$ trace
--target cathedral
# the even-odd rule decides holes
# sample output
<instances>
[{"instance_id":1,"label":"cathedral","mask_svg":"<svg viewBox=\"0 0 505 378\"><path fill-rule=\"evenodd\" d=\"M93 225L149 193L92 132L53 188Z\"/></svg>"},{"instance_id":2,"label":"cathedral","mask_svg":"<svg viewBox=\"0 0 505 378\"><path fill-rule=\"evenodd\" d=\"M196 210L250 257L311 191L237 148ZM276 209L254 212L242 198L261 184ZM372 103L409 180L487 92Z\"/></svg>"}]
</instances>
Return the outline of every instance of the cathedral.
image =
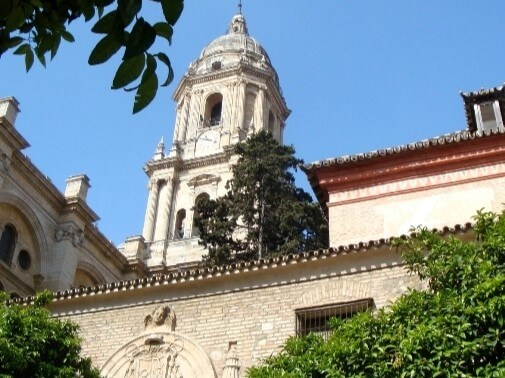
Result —
<instances>
[{"instance_id":1,"label":"cathedral","mask_svg":"<svg viewBox=\"0 0 505 378\"><path fill-rule=\"evenodd\" d=\"M391 238L407 234L412 225L425 225L442 233L472 238L472 215L481 208L500 212L505 201L505 86L461 94L467 119L466 128L447 135L362 154L342 156L306 164L303 169L329 222L330 248L209 268L198 265L205 251L198 243L198 230L193 223L193 205L203 198L216 198L224 194L235 161L232 147L260 130L268 130L281 144L289 110L282 94L279 79L266 51L250 34L241 11L232 18L226 33L210 42L190 66L172 96L177 105L173 139L168 145L162 139L145 167L149 188L143 229L116 248L95 226L98 216L86 203L90 179L85 175L69 176L62 194L22 151L30 145L15 128L20 103L13 97L0 99L0 289L28 304L33 293L48 288L55 293L50 309L55 317L71 319L80 326L84 352L106 377L243 377L248 367L277 352L288 337L315 332L325 334L329 317L349 317L359 311L382 308L411 288L423 288L424 284L407 272L400 257L391 246Z\"/></svg>"}]
</instances>

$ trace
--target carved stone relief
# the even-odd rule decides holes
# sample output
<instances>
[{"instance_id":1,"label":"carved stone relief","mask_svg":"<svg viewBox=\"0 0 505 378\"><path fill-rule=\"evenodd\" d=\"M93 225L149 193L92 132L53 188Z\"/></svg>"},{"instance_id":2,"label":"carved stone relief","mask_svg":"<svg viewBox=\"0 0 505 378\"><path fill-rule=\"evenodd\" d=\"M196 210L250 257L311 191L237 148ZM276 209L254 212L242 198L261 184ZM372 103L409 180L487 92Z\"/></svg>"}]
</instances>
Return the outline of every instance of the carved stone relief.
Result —
<instances>
[{"instance_id":1,"label":"carved stone relief","mask_svg":"<svg viewBox=\"0 0 505 378\"><path fill-rule=\"evenodd\" d=\"M10 171L10 163L11 165L10 158L5 153L1 153L0 156L0 173L3 174L8 174Z\"/></svg>"},{"instance_id":2,"label":"carved stone relief","mask_svg":"<svg viewBox=\"0 0 505 378\"><path fill-rule=\"evenodd\" d=\"M72 225L69 225L58 228L55 233L55 238L58 243L64 240L68 240L76 247L81 247L84 242L84 232L80 229Z\"/></svg>"},{"instance_id":3,"label":"carved stone relief","mask_svg":"<svg viewBox=\"0 0 505 378\"><path fill-rule=\"evenodd\" d=\"M101 375L108 378L117 377L140 378L216 378L213 366L205 351L194 341L184 335L174 332L176 323L176 317L174 312L168 305L158 305L144 319L145 328L141 335L131 340L116 351L107 361L101 369Z\"/></svg>"}]
</instances>

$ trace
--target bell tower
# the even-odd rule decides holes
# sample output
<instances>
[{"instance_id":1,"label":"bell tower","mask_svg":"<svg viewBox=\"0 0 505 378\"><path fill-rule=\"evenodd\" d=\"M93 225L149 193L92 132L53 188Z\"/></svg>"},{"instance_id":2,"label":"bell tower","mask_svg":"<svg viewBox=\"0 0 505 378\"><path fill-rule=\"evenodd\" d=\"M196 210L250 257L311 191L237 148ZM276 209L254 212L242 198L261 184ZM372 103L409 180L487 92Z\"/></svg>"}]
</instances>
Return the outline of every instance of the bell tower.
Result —
<instances>
[{"instance_id":1,"label":"bell tower","mask_svg":"<svg viewBox=\"0 0 505 378\"><path fill-rule=\"evenodd\" d=\"M204 197L215 198L226 194L225 184L232 177L231 168L236 159L233 155L233 145L247 138L260 130L268 130L281 144L286 120L290 113L283 98L277 74L266 52L254 38L250 37L244 16L240 11L231 20L226 34L217 38L205 47L196 61L192 62L176 89L173 98L177 104L174 131L171 147L166 152L163 140L159 143L151 160L147 162L144 168L149 178L149 194L142 236L130 238L126 241L124 252L129 259L141 259L150 272L163 271L194 264L200 260L205 251L198 243L198 231L193 223L193 208L196 202Z\"/></svg>"}]
</instances>

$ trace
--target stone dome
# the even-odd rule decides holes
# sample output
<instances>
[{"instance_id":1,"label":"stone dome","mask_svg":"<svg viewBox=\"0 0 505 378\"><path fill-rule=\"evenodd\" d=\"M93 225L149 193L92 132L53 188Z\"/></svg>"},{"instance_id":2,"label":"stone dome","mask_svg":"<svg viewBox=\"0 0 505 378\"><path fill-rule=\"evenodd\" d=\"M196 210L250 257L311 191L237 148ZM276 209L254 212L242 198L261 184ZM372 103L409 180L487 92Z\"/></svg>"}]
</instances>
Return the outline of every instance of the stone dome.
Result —
<instances>
[{"instance_id":1,"label":"stone dome","mask_svg":"<svg viewBox=\"0 0 505 378\"><path fill-rule=\"evenodd\" d=\"M226 34L215 39L206 46L202 51L198 60L192 64L194 70L198 73L204 73L216 68L216 61L220 68L224 68L233 66L245 61L252 65L266 69L273 69L268 55L262 46L253 38L249 36L245 19L243 15L240 13L234 16L231 21Z\"/></svg>"}]
</instances>

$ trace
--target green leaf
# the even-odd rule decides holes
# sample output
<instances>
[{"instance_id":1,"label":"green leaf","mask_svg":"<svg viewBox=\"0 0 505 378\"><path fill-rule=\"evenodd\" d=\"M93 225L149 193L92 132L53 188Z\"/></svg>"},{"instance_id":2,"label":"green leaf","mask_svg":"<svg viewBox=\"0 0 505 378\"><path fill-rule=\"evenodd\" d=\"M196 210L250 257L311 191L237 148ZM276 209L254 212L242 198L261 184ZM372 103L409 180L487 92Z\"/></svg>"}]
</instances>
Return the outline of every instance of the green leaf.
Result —
<instances>
[{"instance_id":1,"label":"green leaf","mask_svg":"<svg viewBox=\"0 0 505 378\"><path fill-rule=\"evenodd\" d=\"M41 0L30 0L30 3L34 6L39 8L43 8L43 5Z\"/></svg>"},{"instance_id":2,"label":"green leaf","mask_svg":"<svg viewBox=\"0 0 505 378\"><path fill-rule=\"evenodd\" d=\"M21 37L17 36L7 40L2 46L2 47L6 47L8 49L12 48L18 45L24 41L25 39Z\"/></svg>"},{"instance_id":3,"label":"green leaf","mask_svg":"<svg viewBox=\"0 0 505 378\"><path fill-rule=\"evenodd\" d=\"M122 45L111 35L107 35L101 40L100 40L92 51L88 60L89 65L93 65L100 64L106 61L116 53L120 49Z\"/></svg>"},{"instance_id":4,"label":"green leaf","mask_svg":"<svg viewBox=\"0 0 505 378\"><path fill-rule=\"evenodd\" d=\"M146 61L146 68L142 76L141 83L138 88L135 97L134 105L133 110L133 114L137 113L146 107L154 98L156 94L158 87L158 79L156 73L155 73L157 65L155 58L148 53Z\"/></svg>"},{"instance_id":5,"label":"green leaf","mask_svg":"<svg viewBox=\"0 0 505 378\"><path fill-rule=\"evenodd\" d=\"M4 19L7 18L12 11L13 7L13 3L12 0L2 0L4 1L0 1L0 19Z\"/></svg>"},{"instance_id":6,"label":"green leaf","mask_svg":"<svg viewBox=\"0 0 505 378\"><path fill-rule=\"evenodd\" d=\"M26 52L25 56L25 60L26 72L27 72L32 68L34 61L34 54L32 50L30 49Z\"/></svg>"},{"instance_id":7,"label":"green leaf","mask_svg":"<svg viewBox=\"0 0 505 378\"><path fill-rule=\"evenodd\" d=\"M45 56L43 52L39 51L36 50L36 55L39 61L42 65L44 67L46 67L46 63Z\"/></svg>"},{"instance_id":8,"label":"green leaf","mask_svg":"<svg viewBox=\"0 0 505 378\"><path fill-rule=\"evenodd\" d=\"M159 53L154 55L167 66L168 70L168 75L166 81L160 86L167 86L173 81L174 77L174 72L169 59L167 55L163 53Z\"/></svg>"},{"instance_id":9,"label":"green leaf","mask_svg":"<svg viewBox=\"0 0 505 378\"><path fill-rule=\"evenodd\" d=\"M31 48L29 44L23 44L15 50L13 54L20 55L26 54L29 51L31 51Z\"/></svg>"},{"instance_id":10,"label":"green leaf","mask_svg":"<svg viewBox=\"0 0 505 378\"><path fill-rule=\"evenodd\" d=\"M55 39L51 48L51 61L55 57L59 48L59 47L61 40L61 36L56 34Z\"/></svg>"},{"instance_id":11,"label":"green leaf","mask_svg":"<svg viewBox=\"0 0 505 378\"><path fill-rule=\"evenodd\" d=\"M95 0L95 5L99 7L105 7L113 3L116 0Z\"/></svg>"},{"instance_id":12,"label":"green leaf","mask_svg":"<svg viewBox=\"0 0 505 378\"><path fill-rule=\"evenodd\" d=\"M155 24L154 23L153 27L155 30L157 35L164 38L168 40L168 41L170 45L172 41L173 29L171 25L165 22L159 22Z\"/></svg>"},{"instance_id":13,"label":"green leaf","mask_svg":"<svg viewBox=\"0 0 505 378\"><path fill-rule=\"evenodd\" d=\"M94 17L95 13L95 7L87 1L85 0L78 0L79 5L79 9L81 9L83 15L86 22L90 20Z\"/></svg>"},{"instance_id":14,"label":"green leaf","mask_svg":"<svg viewBox=\"0 0 505 378\"><path fill-rule=\"evenodd\" d=\"M111 34L113 30L115 25L115 21L117 14L117 10L115 10L108 13L104 16L98 20L92 28L92 32L99 34Z\"/></svg>"},{"instance_id":15,"label":"green leaf","mask_svg":"<svg viewBox=\"0 0 505 378\"><path fill-rule=\"evenodd\" d=\"M145 66L145 56L146 55L142 54L128 59L122 62L117 71L113 81L112 89L116 89L124 87L132 82L138 78L141 74Z\"/></svg>"},{"instance_id":16,"label":"green leaf","mask_svg":"<svg viewBox=\"0 0 505 378\"><path fill-rule=\"evenodd\" d=\"M19 4L18 6L14 8L8 17L6 21L5 26L7 31L12 31L17 29L22 26L25 22L25 14L23 9Z\"/></svg>"},{"instance_id":17,"label":"green leaf","mask_svg":"<svg viewBox=\"0 0 505 378\"><path fill-rule=\"evenodd\" d=\"M123 59L127 59L136 55L146 52L149 48L154 42L156 38L156 32L154 28L141 17L135 24L130 34L127 39L126 44L126 49L124 54Z\"/></svg>"},{"instance_id":18,"label":"green leaf","mask_svg":"<svg viewBox=\"0 0 505 378\"><path fill-rule=\"evenodd\" d=\"M147 80L140 85L135 96L135 100L133 110L133 114L137 113L143 109L152 102L156 94L158 87L158 79L156 74L152 74Z\"/></svg>"},{"instance_id":19,"label":"green leaf","mask_svg":"<svg viewBox=\"0 0 505 378\"><path fill-rule=\"evenodd\" d=\"M74 42L75 40L75 39L71 33L65 30L61 31L61 36L65 41L70 42Z\"/></svg>"},{"instance_id":20,"label":"green leaf","mask_svg":"<svg viewBox=\"0 0 505 378\"><path fill-rule=\"evenodd\" d=\"M142 7L142 0L118 0L118 8L125 26L128 26L133 20L137 14L138 14Z\"/></svg>"},{"instance_id":21,"label":"green leaf","mask_svg":"<svg viewBox=\"0 0 505 378\"><path fill-rule=\"evenodd\" d=\"M170 25L174 25L179 18L181 14L184 7L184 0L161 0L161 3L164 16L166 20Z\"/></svg>"}]
</instances>

